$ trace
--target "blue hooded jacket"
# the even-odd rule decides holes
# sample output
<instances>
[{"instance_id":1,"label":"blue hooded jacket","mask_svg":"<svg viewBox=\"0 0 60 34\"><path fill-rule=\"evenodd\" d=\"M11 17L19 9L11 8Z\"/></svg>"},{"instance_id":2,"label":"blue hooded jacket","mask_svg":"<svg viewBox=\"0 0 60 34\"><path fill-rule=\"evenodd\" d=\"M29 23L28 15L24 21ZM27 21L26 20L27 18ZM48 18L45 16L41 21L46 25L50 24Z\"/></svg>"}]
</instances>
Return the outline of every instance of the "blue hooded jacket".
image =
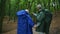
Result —
<instances>
[{"instance_id":1,"label":"blue hooded jacket","mask_svg":"<svg viewBox=\"0 0 60 34\"><path fill-rule=\"evenodd\" d=\"M33 34L32 29L32 28L34 25L34 24L31 17L30 16L25 10L22 10L17 12L18 21L17 30L17 34Z\"/></svg>"}]
</instances>

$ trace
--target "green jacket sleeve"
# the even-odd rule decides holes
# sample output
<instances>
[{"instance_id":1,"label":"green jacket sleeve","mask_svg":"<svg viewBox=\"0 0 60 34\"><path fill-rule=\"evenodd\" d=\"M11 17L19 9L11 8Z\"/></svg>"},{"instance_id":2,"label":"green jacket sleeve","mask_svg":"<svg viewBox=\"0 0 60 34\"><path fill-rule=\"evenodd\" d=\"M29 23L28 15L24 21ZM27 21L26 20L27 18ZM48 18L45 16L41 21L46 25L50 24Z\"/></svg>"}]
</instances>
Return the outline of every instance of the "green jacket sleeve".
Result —
<instances>
[{"instance_id":1,"label":"green jacket sleeve","mask_svg":"<svg viewBox=\"0 0 60 34\"><path fill-rule=\"evenodd\" d=\"M45 14L42 12L40 12L37 16L37 20L40 21L45 17Z\"/></svg>"}]
</instances>

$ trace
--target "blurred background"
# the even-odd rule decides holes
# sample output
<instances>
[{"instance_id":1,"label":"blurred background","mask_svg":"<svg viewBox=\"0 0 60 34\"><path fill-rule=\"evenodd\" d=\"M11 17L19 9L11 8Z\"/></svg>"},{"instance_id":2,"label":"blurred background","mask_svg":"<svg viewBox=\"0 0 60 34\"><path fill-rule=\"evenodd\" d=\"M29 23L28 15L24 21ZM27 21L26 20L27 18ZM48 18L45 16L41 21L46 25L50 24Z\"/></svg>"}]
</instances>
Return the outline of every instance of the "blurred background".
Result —
<instances>
[{"instance_id":1,"label":"blurred background","mask_svg":"<svg viewBox=\"0 0 60 34\"><path fill-rule=\"evenodd\" d=\"M30 14L34 22L36 23L36 19L35 18L31 13L33 12L37 13L36 9L36 5L39 4L43 5L41 6L48 9L53 13L53 17L50 29L50 34L60 34L60 0L0 0L0 34L16 34L17 29L16 31L17 27L17 19L16 12L22 9L25 9L29 7L30 11ZM34 27L33 30L33 32L36 34L38 33L34 31Z\"/></svg>"}]
</instances>

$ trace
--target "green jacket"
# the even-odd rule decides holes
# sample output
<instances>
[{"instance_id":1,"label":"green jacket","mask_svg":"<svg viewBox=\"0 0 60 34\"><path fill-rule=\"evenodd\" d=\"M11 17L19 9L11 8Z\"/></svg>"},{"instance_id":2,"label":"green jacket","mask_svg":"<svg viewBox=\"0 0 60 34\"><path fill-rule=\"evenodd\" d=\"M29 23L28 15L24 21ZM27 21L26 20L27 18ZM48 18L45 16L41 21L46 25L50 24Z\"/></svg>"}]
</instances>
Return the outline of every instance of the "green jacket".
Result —
<instances>
[{"instance_id":1,"label":"green jacket","mask_svg":"<svg viewBox=\"0 0 60 34\"><path fill-rule=\"evenodd\" d=\"M43 21L45 17L45 14L41 11L37 14L33 14L35 15L37 20L37 25L36 23L37 27L36 31L42 31L40 29L42 29L41 25L41 24L45 22ZM40 28L40 27L41 27L41 28Z\"/></svg>"},{"instance_id":2,"label":"green jacket","mask_svg":"<svg viewBox=\"0 0 60 34\"><path fill-rule=\"evenodd\" d=\"M37 14L33 14L35 15L37 20L37 25L36 23L37 26L36 31L40 32L44 32L45 25L46 23L47 24L47 23L44 22L46 21L50 24L49 22L48 21L48 20L45 19L45 15L46 16L44 12L46 11L41 10L43 11L41 11ZM48 25L47 25L48 27L49 29L49 25ZM48 17L47 19L49 19Z\"/></svg>"}]
</instances>

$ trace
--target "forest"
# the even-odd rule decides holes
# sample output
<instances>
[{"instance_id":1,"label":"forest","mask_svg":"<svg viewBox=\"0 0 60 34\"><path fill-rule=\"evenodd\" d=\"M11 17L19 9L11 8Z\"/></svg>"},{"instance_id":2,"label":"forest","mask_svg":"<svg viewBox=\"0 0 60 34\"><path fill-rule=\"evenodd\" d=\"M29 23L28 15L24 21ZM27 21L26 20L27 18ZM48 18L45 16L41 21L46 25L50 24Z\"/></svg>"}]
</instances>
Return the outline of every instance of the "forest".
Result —
<instances>
[{"instance_id":1,"label":"forest","mask_svg":"<svg viewBox=\"0 0 60 34\"><path fill-rule=\"evenodd\" d=\"M25 9L29 7L30 13L32 15L31 13L34 12L35 12L37 13L36 9L36 5L39 4L43 5L41 6L48 9L56 16L57 12L59 12L60 10L60 0L0 0L0 34L2 31L3 19L7 20L4 18L8 18L7 22L11 21L12 19L15 23L17 19L16 12L20 10ZM36 18L33 18L34 16L31 17L34 19Z\"/></svg>"}]
</instances>

